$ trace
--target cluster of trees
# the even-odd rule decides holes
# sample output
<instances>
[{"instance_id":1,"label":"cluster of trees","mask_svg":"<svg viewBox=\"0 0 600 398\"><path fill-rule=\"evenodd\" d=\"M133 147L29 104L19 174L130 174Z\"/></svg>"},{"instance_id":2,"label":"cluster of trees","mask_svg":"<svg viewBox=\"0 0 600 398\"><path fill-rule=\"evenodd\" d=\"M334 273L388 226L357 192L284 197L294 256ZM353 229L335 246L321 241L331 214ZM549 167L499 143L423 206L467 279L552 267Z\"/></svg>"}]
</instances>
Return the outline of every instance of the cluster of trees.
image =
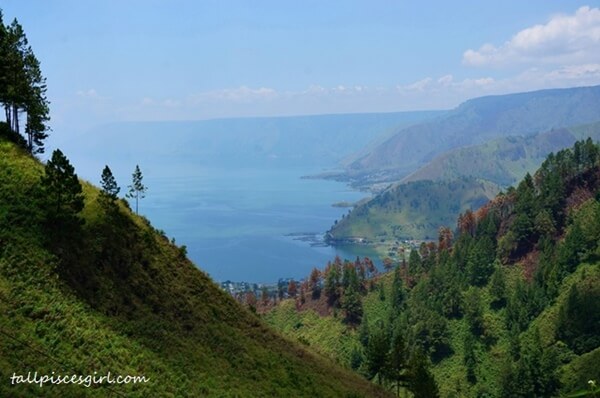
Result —
<instances>
[{"instance_id":1,"label":"cluster of trees","mask_svg":"<svg viewBox=\"0 0 600 398\"><path fill-rule=\"evenodd\" d=\"M587 275L571 285L565 300L560 303L557 319L553 321L555 344L543 343L536 325L531 323L543 310L556 303L566 278L583 262L594 263L600 261L600 146L589 139L550 156L533 176L528 174L522 182L476 212L469 210L459 216L456 229L440 228L438 242L426 242L409 254L408 263L402 259L393 271L392 283L383 288L381 280L366 261L342 261L337 257L322 273L314 269L306 283L314 299L324 294L329 305L344 311L344 321L357 328L362 347L351 355L351 366L368 377L390 387L410 389L415 396L437 396L437 388L428 366L452 355L459 355L468 381L476 393L515 397L539 397L556 395L560 388L558 369L568 355L582 355L600 347L600 274ZM490 370L482 368L481 360L498 342L501 336L508 336L509 350L502 355L503 368L494 370L496 379L489 385ZM377 288L388 318L369 322L360 301L366 293ZM459 335L461 352L455 352L457 335L450 333L451 321L466 325ZM516 262L523 268L522 277L511 268ZM394 265L392 261L386 261L386 270ZM491 319L503 320L501 326Z\"/></svg>"},{"instance_id":2,"label":"cluster of trees","mask_svg":"<svg viewBox=\"0 0 600 398\"><path fill-rule=\"evenodd\" d=\"M29 44L23 28L15 18L9 25L4 25L2 12L0 9L0 102L4 108L5 118L5 126L0 128L7 135L26 149L32 154L44 152L44 140L48 137L49 102L46 96L47 87L45 77L41 74L40 64ZM21 115L25 115L23 127L21 120Z\"/></svg>"},{"instance_id":3,"label":"cluster of trees","mask_svg":"<svg viewBox=\"0 0 600 398\"><path fill-rule=\"evenodd\" d=\"M314 268L308 278L300 284L299 293L295 296L298 304L304 304L305 300L322 300L333 309L334 314L341 310L343 314L343 320L350 328L357 328L362 348L353 352L351 363L352 368L383 385L393 385L397 389L403 387L412 392L415 397L435 397L439 395L437 385L429 369L430 363L423 345L415 345L413 341L407 340L404 331L409 320L405 317L408 309L406 281L408 277L406 260L392 268L392 263L388 260L385 269L393 273L392 289L386 289L378 278L385 274L380 274L372 260L367 257L353 261L343 260L337 256L334 260L328 263L324 270ZM363 311L363 298L370 292L378 293L381 301L387 301L391 304L389 320L370 323ZM419 261L419 265L415 265L420 269L428 261Z\"/></svg>"},{"instance_id":4,"label":"cluster of trees","mask_svg":"<svg viewBox=\"0 0 600 398\"><path fill-rule=\"evenodd\" d=\"M362 297L370 290L374 289L373 277L377 275L378 271L372 260L367 257L360 259L358 256L354 262L346 260L342 261L338 255L333 262L329 262L323 271L313 270L308 280L308 284L307 288L311 290L312 299L318 299L322 293L325 295L328 305L336 309L342 309L345 315L344 321L350 325L355 325L360 324L363 312Z\"/></svg>"},{"instance_id":5,"label":"cluster of trees","mask_svg":"<svg viewBox=\"0 0 600 398\"><path fill-rule=\"evenodd\" d=\"M537 329L531 327L531 321L556 300L564 279L582 262L597 262L600 258L600 172L600 147L590 139L576 143L574 147L550 156L534 176L527 175L519 185L475 213L468 211L459 217L455 238L448 229L441 229L438 244L431 242L411 253L407 273L408 305L394 321L399 322L409 345L421 346L435 363L450 354L448 320L465 319L469 331L464 337L463 359L469 382L476 384L479 372L476 351L490 349L499 336L486 319L485 312L501 309L511 341L511 352L501 376L502 396L554 396L560 387L558 374L560 346L542 347ZM567 299L560 309L556 338L562 340L575 354L583 354L600 346L600 318L597 306L600 291L590 278L572 286ZM506 265L518 261L524 266L524 277L509 284L506 277ZM482 307L484 290L491 296L491 308Z\"/></svg>"},{"instance_id":6,"label":"cluster of trees","mask_svg":"<svg viewBox=\"0 0 600 398\"><path fill-rule=\"evenodd\" d=\"M407 278L406 271L406 262L401 263L394 268L390 294L387 298L380 294L380 299L389 302L389 320L380 320L370 324L367 317L363 317L359 330L359 339L362 346L362 350L353 354L353 359L351 366L361 372L370 379L376 379L379 384L395 387L397 396L402 386L412 392L414 397L435 397L439 396L437 384L430 370L430 362L424 345L415 344L414 335L406 334L409 327L407 313L411 305L407 300L407 290L404 282ZM379 287L383 293L383 286Z\"/></svg>"},{"instance_id":7,"label":"cluster of trees","mask_svg":"<svg viewBox=\"0 0 600 398\"><path fill-rule=\"evenodd\" d=\"M32 154L44 153L44 141L48 136L50 115L49 102L46 96L47 88L46 79L42 74L39 61L34 54L23 29L16 18L8 25L4 24L2 11L0 8L0 103L4 109L5 122L0 122L0 135L17 143ZM60 150L55 150L47 164L45 175L42 179L42 187L49 196L49 219L58 224L72 217L82 209L83 203L80 186L73 168ZM135 200L137 213L139 199L143 198L146 191L139 166L136 167L127 197ZM105 197L115 199L119 190L107 165L102 174L102 181Z\"/></svg>"},{"instance_id":8,"label":"cluster of trees","mask_svg":"<svg viewBox=\"0 0 600 398\"><path fill-rule=\"evenodd\" d=\"M62 152L58 149L52 152L50 160L46 163L43 175L40 180L42 208L44 212L43 222L46 229L50 232L47 236L51 239L51 244L61 255L65 254L67 246L80 235L78 227L83 223L79 215L84 206L84 199L82 187L72 165ZM105 166L101 175L101 191L98 199L102 207L108 211L115 210L120 189L109 167ZM137 212L137 199L142 197L147 188L142 184L142 175L138 165L133 174L132 183L129 187L128 197L136 198L136 214Z\"/></svg>"}]
</instances>

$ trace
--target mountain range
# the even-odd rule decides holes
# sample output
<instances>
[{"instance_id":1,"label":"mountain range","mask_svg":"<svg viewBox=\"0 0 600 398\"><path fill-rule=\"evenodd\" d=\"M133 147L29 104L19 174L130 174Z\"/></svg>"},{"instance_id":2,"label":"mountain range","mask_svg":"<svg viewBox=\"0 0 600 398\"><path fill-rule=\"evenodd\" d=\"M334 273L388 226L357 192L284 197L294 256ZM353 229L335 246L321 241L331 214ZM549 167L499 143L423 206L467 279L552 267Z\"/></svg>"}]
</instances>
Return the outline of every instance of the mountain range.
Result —
<instances>
[{"instance_id":1,"label":"mountain range","mask_svg":"<svg viewBox=\"0 0 600 398\"><path fill-rule=\"evenodd\" d=\"M399 181L446 151L472 145L482 144L492 139L509 136L527 136L560 128L592 123L600 120L600 86L544 90L531 92L482 97L469 100L463 103L456 108L431 120L400 129L392 136L366 154L350 163L339 177L352 182L358 186L367 186L374 183Z\"/></svg>"},{"instance_id":2,"label":"mountain range","mask_svg":"<svg viewBox=\"0 0 600 398\"><path fill-rule=\"evenodd\" d=\"M358 203L349 215L338 221L328 233L330 242L345 242L362 238L373 242L380 239L424 239L435 236L440 226L451 225L460 212L480 206L485 198L489 199L537 169L548 154L570 146L577 140L589 137L595 140L600 139L600 86L550 90L479 98L467 101L451 111L432 120L404 128L369 153L349 164L344 172L335 174L334 178L350 181L354 186L377 191L371 200ZM448 186L458 187L449 194ZM470 184L458 183L466 179ZM370 219L382 222L371 223Z\"/></svg>"}]
</instances>

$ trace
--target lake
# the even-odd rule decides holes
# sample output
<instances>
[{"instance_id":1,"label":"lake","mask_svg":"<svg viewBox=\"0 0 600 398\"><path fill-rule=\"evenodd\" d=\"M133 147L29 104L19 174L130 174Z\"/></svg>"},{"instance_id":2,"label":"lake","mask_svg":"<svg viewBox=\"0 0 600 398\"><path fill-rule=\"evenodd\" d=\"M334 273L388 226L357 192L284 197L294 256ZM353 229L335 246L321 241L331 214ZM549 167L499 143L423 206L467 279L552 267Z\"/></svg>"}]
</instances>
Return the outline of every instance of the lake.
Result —
<instances>
[{"instance_id":1,"label":"lake","mask_svg":"<svg viewBox=\"0 0 600 398\"><path fill-rule=\"evenodd\" d=\"M296 168L203 168L196 170L186 170L183 177L159 177L150 175L143 180L149 188L146 198L140 202L140 213L148 217L156 228L164 230L169 237L175 238L178 245L186 245L190 259L217 281L229 280L262 283L276 282L280 277L306 278L313 267L322 268L338 254L343 258L355 259L357 255L375 257L374 251L366 247L352 246L337 248L323 245L322 234L349 209L333 207L333 203L344 201L353 202L363 198L366 194L351 190L345 184L332 181L305 179L300 177L318 171Z\"/></svg>"},{"instance_id":2,"label":"lake","mask_svg":"<svg viewBox=\"0 0 600 398\"><path fill-rule=\"evenodd\" d=\"M358 255L374 257L373 251L363 247L334 248L311 245L311 241L322 241L322 234L349 209L331 206L336 202L360 200L365 194L350 190L345 184L332 181L301 179L301 176L315 174L338 167L351 155L355 157L374 142L380 142L401 128L436 116L440 112L401 112L377 114L316 115L269 118L240 118L191 121L137 122L117 122L97 126L86 132L63 132L54 138L71 160L80 176L97 183L104 165L109 165L124 193L137 163L140 167L149 190L146 198L142 200L140 212L148 217L154 226L163 230L180 245L186 245L191 259L217 281L275 282L282 277L306 278L313 266L321 268L337 254L344 258L353 259Z\"/></svg>"}]
</instances>

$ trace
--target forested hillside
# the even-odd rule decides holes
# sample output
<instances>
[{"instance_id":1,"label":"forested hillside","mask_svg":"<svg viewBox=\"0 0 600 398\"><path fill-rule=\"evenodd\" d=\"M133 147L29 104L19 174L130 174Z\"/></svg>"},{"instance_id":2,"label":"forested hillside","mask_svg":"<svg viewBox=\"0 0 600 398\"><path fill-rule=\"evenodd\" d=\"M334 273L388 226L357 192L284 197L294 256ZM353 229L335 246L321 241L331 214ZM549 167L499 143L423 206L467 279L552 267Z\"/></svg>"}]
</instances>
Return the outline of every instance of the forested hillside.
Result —
<instances>
[{"instance_id":1,"label":"forested hillside","mask_svg":"<svg viewBox=\"0 0 600 398\"><path fill-rule=\"evenodd\" d=\"M301 289L294 308L284 303L265 316L272 325L305 343L318 349L393 391L407 389L419 397L482 397L516 397L593 396L600 393L597 384L600 379L600 228L600 146L588 139L548 157L537 171L475 212L467 211L461 214L454 229L441 228L437 242L424 243L409 253L402 252L394 270L382 275L370 275L367 260L333 262L321 273L315 271ZM416 385L414 380L429 380L430 371L437 385L437 391ZM315 311L327 317L316 323ZM309 325L319 324L319 334Z\"/></svg>"},{"instance_id":2,"label":"forested hillside","mask_svg":"<svg viewBox=\"0 0 600 398\"><path fill-rule=\"evenodd\" d=\"M500 190L499 186L493 183L471 177L461 177L451 181L437 181L425 180L393 185L370 200L355 206L350 213L336 222L328 232L326 238L330 243L337 244L362 239L366 243L376 243L381 240L416 239L434 239L440 226L452 223L460 213L468 209L478 208L494 197Z\"/></svg>"}]
</instances>

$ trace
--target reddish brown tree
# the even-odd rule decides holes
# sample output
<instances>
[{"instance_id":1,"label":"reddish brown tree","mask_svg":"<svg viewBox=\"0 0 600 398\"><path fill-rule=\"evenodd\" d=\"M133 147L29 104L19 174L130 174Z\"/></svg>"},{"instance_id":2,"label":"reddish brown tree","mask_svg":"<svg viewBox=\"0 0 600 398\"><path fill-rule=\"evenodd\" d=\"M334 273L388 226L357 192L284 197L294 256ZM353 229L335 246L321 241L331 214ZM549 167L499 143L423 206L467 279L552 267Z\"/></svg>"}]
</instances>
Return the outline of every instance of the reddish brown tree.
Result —
<instances>
[{"instance_id":1,"label":"reddish brown tree","mask_svg":"<svg viewBox=\"0 0 600 398\"><path fill-rule=\"evenodd\" d=\"M452 231L447 227L443 226L439 228L438 249L440 252L445 251L449 251L451 248L453 236Z\"/></svg>"},{"instance_id":2,"label":"reddish brown tree","mask_svg":"<svg viewBox=\"0 0 600 398\"><path fill-rule=\"evenodd\" d=\"M462 235L467 233L474 237L476 225L476 219L474 213L469 209L462 214L458 217L458 229Z\"/></svg>"},{"instance_id":3,"label":"reddish brown tree","mask_svg":"<svg viewBox=\"0 0 600 398\"><path fill-rule=\"evenodd\" d=\"M393 267L393 262L391 258L387 257L386 256L383 260L383 264L384 268L386 271L390 271Z\"/></svg>"},{"instance_id":4,"label":"reddish brown tree","mask_svg":"<svg viewBox=\"0 0 600 398\"><path fill-rule=\"evenodd\" d=\"M288 296L291 297L296 297L297 293L297 285L295 281L291 279L288 285Z\"/></svg>"}]
</instances>

